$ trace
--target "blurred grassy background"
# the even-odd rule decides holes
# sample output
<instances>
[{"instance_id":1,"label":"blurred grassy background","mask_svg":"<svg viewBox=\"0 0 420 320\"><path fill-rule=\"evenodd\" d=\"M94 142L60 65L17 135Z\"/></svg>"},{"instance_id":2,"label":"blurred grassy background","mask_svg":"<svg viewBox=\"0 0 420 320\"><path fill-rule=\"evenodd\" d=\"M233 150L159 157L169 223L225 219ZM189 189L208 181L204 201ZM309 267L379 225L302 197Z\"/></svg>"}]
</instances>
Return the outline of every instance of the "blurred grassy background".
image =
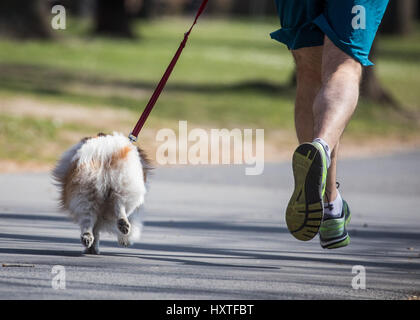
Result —
<instances>
[{"instance_id":1,"label":"blurred grassy background","mask_svg":"<svg viewBox=\"0 0 420 320\"><path fill-rule=\"evenodd\" d=\"M91 26L88 20L69 19L66 31L56 31L57 41L22 41L0 38L0 159L22 162L29 161L51 164L64 149L82 137L101 131L107 132L119 130L129 134L190 24L191 18L165 18L136 22L134 30L140 37L134 41L89 36ZM294 67L291 56L285 47L269 38L269 33L279 27L277 19L212 19L202 19L191 36L187 46L148 122L144 140L154 141L153 131L165 127L177 128L178 120L187 120L192 125L207 128L262 128L266 130L267 141L273 145L274 152L295 144L293 106L295 93L290 81ZM413 34L404 38L385 36L380 37L377 50L377 73L381 82L394 96L404 109L415 114L420 113L420 25ZM418 139L419 120L416 116L408 117L390 108L367 102L362 99L354 117L344 135L348 141L358 140L369 141L388 140L405 141ZM42 112L37 112L37 108L44 108ZM105 122L102 115L108 115Z\"/></svg>"}]
</instances>

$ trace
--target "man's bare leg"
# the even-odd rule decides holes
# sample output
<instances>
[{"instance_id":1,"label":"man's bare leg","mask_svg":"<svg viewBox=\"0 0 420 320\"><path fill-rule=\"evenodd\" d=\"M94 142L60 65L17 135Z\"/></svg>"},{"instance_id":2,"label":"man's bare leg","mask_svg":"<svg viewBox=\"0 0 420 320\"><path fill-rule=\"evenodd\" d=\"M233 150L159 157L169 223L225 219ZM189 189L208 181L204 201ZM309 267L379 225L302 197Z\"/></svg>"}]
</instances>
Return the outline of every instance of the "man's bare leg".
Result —
<instances>
[{"instance_id":1,"label":"man's bare leg","mask_svg":"<svg viewBox=\"0 0 420 320\"><path fill-rule=\"evenodd\" d=\"M314 127L314 138L320 138L326 141L332 151L331 158L331 164L328 173L326 191L327 196L330 201L334 200L337 196L336 181L336 164L339 140L356 107L359 95L359 87L362 69L361 64L335 46L326 36L325 38L322 59L322 86L315 99L313 105Z\"/></svg>"},{"instance_id":2,"label":"man's bare leg","mask_svg":"<svg viewBox=\"0 0 420 320\"><path fill-rule=\"evenodd\" d=\"M295 125L297 137L300 144L307 142L312 142L314 138L314 126L313 107L314 101L322 85L322 57L323 49L322 45L317 47L311 47L294 50L292 52L296 65L296 72L297 84L295 106Z\"/></svg>"},{"instance_id":3,"label":"man's bare leg","mask_svg":"<svg viewBox=\"0 0 420 320\"><path fill-rule=\"evenodd\" d=\"M314 126L313 107L314 101L322 85L322 64L323 46L296 49L292 51L296 64L297 85L295 107L295 124L297 136L300 144L298 148L308 148L304 143L312 143L314 135ZM300 151L296 150L293 156L293 172L295 180L295 188L286 210L286 222L289 230L294 237L303 241L307 241L313 238L318 232L323 214L322 200L318 194L319 190L315 190L305 187L306 173L313 160L313 156L309 156L307 149ZM321 156L317 154L317 159Z\"/></svg>"},{"instance_id":4,"label":"man's bare leg","mask_svg":"<svg viewBox=\"0 0 420 320\"><path fill-rule=\"evenodd\" d=\"M336 199L337 195L337 185L336 187L337 179L337 163L338 155L339 143L337 143L331 153L331 162L330 166L328 170L326 185L325 193L324 202L330 202Z\"/></svg>"},{"instance_id":5,"label":"man's bare leg","mask_svg":"<svg viewBox=\"0 0 420 320\"><path fill-rule=\"evenodd\" d=\"M317 47L310 47L291 51L296 63L297 85L295 107L295 127L299 144L306 142L312 142L314 138L314 121L313 110L314 102L322 86L322 69L323 49L322 45ZM328 170L326 193L328 198L334 200L336 196L336 175L338 143L331 152L331 164Z\"/></svg>"},{"instance_id":6,"label":"man's bare leg","mask_svg":"<svg viewBox=\"0 0 420 320\"><path fill-rule=\"evenodd\" d=\"M332 151L329 155L330 159L330 165L326 181L326 197L329 203L337 198L336 177L337 157L339 140L356 106L359 93L359 85L361 74L361 65L335 46L329 39L325 38L325 43L323 47L317 47L305 48L293 51L297 67L297 92L295 110L295 120L297 136L300 143L313 141L314 138L320 138L327 144ZM301 145L294 154L294 161L295 189L288 206L286 213L286 221L291 232L298 239L306 241L311 239L316 231L319 220L318 212L322 209L317 195L319 191L311 191L302 184L305 178L305 174L313 160L308 147ZM306 190L303 197L302 190ZM316 188L313 184L311 188Z\"/></svg>"},{"instance_id":7,"label":"man's bare leg","mask_svg":"<svg viewBox=\"0 0 420 320\"><path fill-rule=\"evenodd\" d=\"M356 107L359 95L359 86L361 78L362 69L361 64L336 47L327 37L325 37L322 64L322 86L318 94L315 99L313 107L314 121L314 136L316 140L321 139L320 141L326 151L328 151L328 146L332 149L330 165L327 176L324 200L328 201L328 206L324 207L324 217L319 230L319 235L321 247L328 249L333 249L347 246L350 242L350 237L346 229L346 227L350 220L351 214L347 202L342 199L336 187L336 170L339 140L352 115Z\"/></svg>"}]
</instances>

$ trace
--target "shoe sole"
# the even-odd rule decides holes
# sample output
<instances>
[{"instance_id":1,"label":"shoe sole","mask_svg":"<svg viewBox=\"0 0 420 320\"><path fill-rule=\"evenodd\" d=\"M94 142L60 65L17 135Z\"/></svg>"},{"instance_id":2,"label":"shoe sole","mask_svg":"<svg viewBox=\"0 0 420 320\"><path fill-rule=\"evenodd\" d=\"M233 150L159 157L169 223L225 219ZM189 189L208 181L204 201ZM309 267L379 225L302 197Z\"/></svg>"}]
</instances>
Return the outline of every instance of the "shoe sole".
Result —
<instances>
[{"instance_id":1,"label":"shoe sole","mask_svg":"<svg viewBox=\"0 0 420 320\"><path fill-rule=\"evenodd\" d=\"M332 244L331 244L327 246L322 246L323 249L335 249L347 246L350 244L350 237L348 234L347 237L343 240L339 242Z\"/></svg>"},{"instance_id":2,"label":"shoe sole","mask_svg":"<svg viewBox=\"0 0 420 320\"><path fill-rule=\"evenodd\" d=\"M299 146L294 153L293 158L294 191L287 207L286 214L286 224L291 234L297 239L303 241L308 241L314 238L319 230L323 216L323 158L320 151L313 145L308 142Z\"/></svg>"}]
</instances>

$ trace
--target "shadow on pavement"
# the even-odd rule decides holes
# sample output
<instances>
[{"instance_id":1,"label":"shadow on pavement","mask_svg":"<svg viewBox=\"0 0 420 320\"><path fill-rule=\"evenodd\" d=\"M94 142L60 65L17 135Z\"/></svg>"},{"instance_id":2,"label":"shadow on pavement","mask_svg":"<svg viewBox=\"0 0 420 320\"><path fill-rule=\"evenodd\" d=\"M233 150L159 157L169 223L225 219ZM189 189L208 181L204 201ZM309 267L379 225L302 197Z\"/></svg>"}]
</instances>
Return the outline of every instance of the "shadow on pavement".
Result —
<instances>
[{"instance_id":1,"label":"shadow on pavement","mask_svg":"<svg viewBox=\"0 0 420 320\"><path fill-rule=\"evenodd\" d=\"M5 219L29 220L32 221L54 221L52 222L71 221L65 216L54 216L50 215L34 214L10 213L0 213L0 220Z\"/></svg>"},{"instance_id":2,"label":"shadow on pavement","mask_svg":"<svg viewBox=\"0 0 420 320\"><path fill-rule=\"evenodd\" d=\"M212 230L223 231L240 231L244 232L277 233L286 233L290 232L284 227L268 226L256 226L248 225L232 224L224 223L209 221L147 221L144 223L146 227L160 227L164 228L187 229Z\"/></svg>"},{"instance_id":3,"label":"shadow on pavement","mask_svg":"<svg viewBox=\"0 0 420 320\"><path fill-rule=\"evenodd\" d=\"M314 257L315 252L293 252L283 251L281 255L276 251L267 252L255 250L220 248L213 248L197 246L169 244L138 243L131 247L139 250L139 254L130 252L124 253L122 248L120 253L106 253L106 247L118 248L116 241L106 241L101 241L102 247L102 256L135 257L144 259L201 266L255 268L274 269L279 269L278 267L262 266L255 265L255 260L272 261L293 261L297 263L304 262L315 262L335 265L339 264L352 266L360 264L367 266L409 270L418 270L420 266L420 259L413 260L408 263L386 262L391 258L385 254L379 254L368 260L361 255L336 252L334 257L326 255ZM205 222L185 221L181 222L161 221L150 221L145 224L151 228L157 227L181 229L216 230L226 232L233 231L249 233L254 232L287 233L286 228L278 227L252 226L245 226L209 221ZM80 244L79 238L73 238L31 234L22 234L0 233L0 239L41 242L52 244L59 244L61 249L63 244ZM389 240L420 240L418 233L400 233L384 230L357 230L352 234L353 238L377 239L382 238ZM49 249L19 249L10 248L0 248L0 254L15 254L67 256L82 257L82 247L77 251L68 251ZM34 220L57 221L65 221L65 217L46 216L46 215L1 214L0 218L26 219L30 222ZM206 258L201 255L210 255L216 259L249 259L253 265L240 263L236 264L228 264L197 260ZM167 254L161 252L169 252Z\"/></svg>"},{"instance_id":4,"label":"shadow on pavement","mask_svg":"<svg viewBox=\"0 0 420 320\"><path fill-rule=\"evenodd\" d=\"M76 251L65 251L61 250L41 249L24 249L20 248L16 249L12 248L0 248L0 254L8 254L29 255L51 256L61 256L76 257L80 257L83 255L81 251L82 250Z\"/></svg>"}]
</instances>

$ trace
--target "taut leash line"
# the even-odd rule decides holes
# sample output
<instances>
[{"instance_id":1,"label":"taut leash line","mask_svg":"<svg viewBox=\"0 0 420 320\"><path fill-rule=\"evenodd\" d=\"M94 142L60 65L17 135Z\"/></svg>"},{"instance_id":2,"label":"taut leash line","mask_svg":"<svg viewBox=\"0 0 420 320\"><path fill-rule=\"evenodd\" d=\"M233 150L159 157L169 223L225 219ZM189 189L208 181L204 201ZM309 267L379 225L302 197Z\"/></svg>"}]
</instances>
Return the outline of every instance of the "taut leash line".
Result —
<instances>
[{"instance_id":1,"label":"taut leash line","mask_svg":"<svg viewBox=\"0 0 420 320\"><path fill-rule=\"evenodd\" d=\"M194 21L192 25L188 31L184 35L184 37L178 49L162 77L150 99L137 123L132 131L129 135L129 139L133 142L136 142L140 131L144 125L149 115L156 103L168 80L183 50L188 40L190 34L198 19L203 12L207 4L208 0L203 0L199 8Z\"/></svg>"}]
</instances>

